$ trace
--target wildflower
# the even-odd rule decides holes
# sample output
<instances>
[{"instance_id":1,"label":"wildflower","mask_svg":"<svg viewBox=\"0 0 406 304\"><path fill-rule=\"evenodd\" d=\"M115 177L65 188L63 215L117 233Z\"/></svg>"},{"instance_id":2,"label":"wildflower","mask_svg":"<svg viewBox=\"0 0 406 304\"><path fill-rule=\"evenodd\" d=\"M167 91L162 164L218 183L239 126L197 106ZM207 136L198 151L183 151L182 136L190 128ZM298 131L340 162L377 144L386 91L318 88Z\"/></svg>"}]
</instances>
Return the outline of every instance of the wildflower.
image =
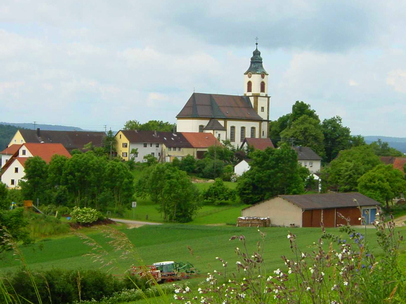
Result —
<instances>
[{"instance_id":1,"label":"wildflower","mask_svg":"<svg viewBox=\"0 0 406 304\"><path fill-rule=\"evenodd\" d=\"M242 293L238 295L240 296L240 297L244 299L246 295L244 294L246 293Z\"/></svg>"},{"instance_id":2,"label":"wildflower","mask_svg":"<svg viewBox=\"0 0 406 304\"><path fill-rule=\"evenodd\" d=\"M178 297L175 293L174 298L176 301L178 298Z\"/></svg>"},{"instance_id":3,"label":"wildflower","mask_svg":"<svg viewBox=\"0 0 406 304\"><path fill-rule=\"evenodd\" d=\"M214 258L217 260L220 258L218 257Z\"/></svg>"},{"instance_id":4,"label":"wildflower","mask_svg":"<svg viewBox=\"0 0 406 304\"><path fill-rule=\"evenodd\" d=\"M190 288L187 286L186 285L185 291L188 292L190 291Z\"/></svg>"},{"instance_id":5,"label":"wildflower","mask_svg":"<svg viewBox=\"0 0 406 304\"><path fill-rule=\"evenodd\" d=\"M324 272L321 272L321 275L324 276L325 275Z\"/></svg>"},{"instance_id":6,"label":"wildflower","mask_svg":"<svg viewBox=\"0 0 406 304\"><path fill-rule=\"evenodd\" d=\"M274 289L274 293L276 294L280 291L278 289Z\"/></svg>"},{"instance_id":7,"label":"wildflower","mask_svg":"<svg viewBox=\"0 0 406 304\"><path fill-rule=\"evenodd\" d=\"M274 278L271 276L270 275L267 279L268 282L272 280Z\"/></svg>"},{"instance_id":8,"label":"wildflower","mask_svg":"<svg viewBox=\"0 0 406 304\"><path fill-rule=\"evenodd\" d=\"M303 257L301 258L305 258L306 257L305 253L302 252L301 256Z\"/></svg>"},{"instance_id":9,"label":"wildflower","mask_svg":"<svg viewBox=\"0 0 406 304\"><path fill-rule=\"evenodd\" d=\"M306 290L309 291L312 289L309 287L307 287Z\"/></svg>"},{"instance_id":10,"label":"wildflower","mask_svg":"<svg viewBox=\"0 0 406 304\"><path fill-rule=\"evenodd\" d=\"M180 289L175 289L174 291L176 294L180 292Z\"/></svg>"},{"instance_id":11,"label":"wildflower","mask_svg":"<svg viewBox=\"0 0 406 304\"><path fill-rule=\"evenodd\" d=\"M347 283L349 282L345 281L343 282L344 286L347 286L349 284Z\"/></svg>"},{"instance_id":12,"label":"wildflower","mask_svg":"<svg viewBox=\"0 0 406 304\"><path fill-rule=\"evenodd\" d=\"M381 214L377 213L376 212L376 216L379 216Z\"/></svg>"},{"instance_id":13,"label":"wildflower","mask_svg":"<svg viewBox=\"0 0 406 304\"><path fill-rule=\"evenodd\" d=\"M279 268L273 272L276 274L279 275L281 272Z\"/></svg>"}]
</instances>

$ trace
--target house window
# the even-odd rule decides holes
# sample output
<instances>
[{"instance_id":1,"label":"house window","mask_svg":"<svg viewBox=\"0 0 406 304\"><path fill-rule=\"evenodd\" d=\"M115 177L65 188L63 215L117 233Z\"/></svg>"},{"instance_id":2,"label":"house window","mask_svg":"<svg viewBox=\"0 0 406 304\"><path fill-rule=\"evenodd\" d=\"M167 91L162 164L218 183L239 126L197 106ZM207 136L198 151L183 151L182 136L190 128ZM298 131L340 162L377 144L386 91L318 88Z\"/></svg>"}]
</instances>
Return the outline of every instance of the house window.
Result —
<instances>
[{"instance_id":1,"label":"house window","mask_svg":"<svg viewBox=\"0 0 406 304\"><path fill-rule=\"evenodd\" d=\"M261 107L261 112L264 112L264 107Z\"/></svg>"},{"instance_id":2,"label":"house window","mask_svg":"<svg viewBox=\"0 0 406 304\"><path fill-rule=\"evenodd\" d=\"M122 152L122 157L127 157L127 152Z\"/></svg>"},{"instance_id":3,"label":"house window","mask_svg":"<svg viewBox=\"0 0 406 304\"><path fill-rule=\"evenodd\" d=\"M307 162L304 162L304 167L307 167Z\"/></svg>"},{"instance_id":4,"label":"house window","mask_svg":"<svg viewBox=\"0 0 406 304\"><path fill-rule=\"evenodd\" d=\"M159 148L159 143L158 144L157 142L156 147Z\"/></svg>"},{"instance_id":5,"label":"house window","mask_svg":"<svg viewBox=\"0 0 406 304\"><path fill-rule=\"evenodd\" d=\"M160 151L158 154L159 158L161 155Z\"/></svg>"},{"instance_id":6,"label":"house window","mask_svg":"<svg viewBox=\"0 0 406 304\"><path fill-rule=\"evenodd\" d=\"M199 125L199 132L202 133L203 133L204 125Z\"/></svg>"},{"instance_id":7,"label":"house window","mask_svg":"<svg viewBox=\"0 0 406 304\"><path fill-rule=\"evenodd\" d=\"M168 147L168 151L171 151L171 147Z\"/></svg>"},{"instance_id":8,"label":"house window","mask_svg":"<svg viewBox=\"0 0 406 304\"><path fill-rule=\"evenodd\" d=\"M15 168L14 172L17 173L18 173L18 167L15 167Z\"/></svg>"},{"instance_id":9,"label":"house window","mask_svg":"<svg viewBox=\"0 0 406 304\"><path fill-rule=\"evenodd\" d=\"M231 126L230 129L230 140L231 142L235 142L235 126Z\"/></svg>"},{"instance_id":10,"label":"house window","mask_svg":"<svg viewBox=\"0 0 406 304\"><path fill-rule=\"evenodd\" d=\"M144 143L143 146L146 147L147 147L147 143Z\"/></svg>"},{"instance_id":11,"label":"house window","mask_svg":"<svg viewBox=\"0 0 406 304\"><path fill-rule=\"evenodd\" d=\"M150 147L152 147L152 145L154 144L150 143Z\"/></svg>"},{"instance_id":12,"label":"house window","mask_svg":"<svg viewBox=\"0 0 406 304\"><path fill-rule=\"evenodd\" d=\"M15 180L13 179L11 179L10 183L11 185L15 185Z\"/></svg>"},{"instance_id":13,"label":"house window","mask_svg":"<svg viewBox=\"0 0 406 304\"><path fill-rule=\"evenodd\" d=\"M261 84L261 92L264 93L265 91L265 82L262 81Z\"/></svg>"},{"instance_id":14,"label":"house window","mask_svg":"<svg viewBox=\"0 0 406 304\"><path fill-rule=\"evenodd\" d=\"M247 86L247 92L252 92L252 82L250 81L248 81Z\"/></svg>"},{"instance_id":15,"label":"house window","mask_svg":"<svg viewBox=\"0 0 406 304\"><path fill-rule=\"evenodd\" d=\"M150 154L154 157L155 157L155 153L153 152Z\"/></svg>"},{"instance_id":16,"label":"house window","mask_svg":"<svg viewBox=\"0 0 406 304\"><path fill-rule=\"evenodd\" d=\"M179 148L178 147L178 151L181 151L183 149Z\"/></svg>"},{"instance_id":17,"label":"house window","mask_svg":"<svg viewBox=\"0 0 406 304\"><path fill-rule=\"evenodd\" d=\"M217 137L217 138L220 142L221 134L218 134Z\"/></svg>"},{"instance_id":18,"label":"house window","mask_svg":"<svg viewBox=\"0 0 406 304\"><path fill-rule=\"evenodd\" d=\"M122 147L125 148L127 148L128 143L127 145L127 143L122 143Z\"/></svg>"},{"instance_id":19,"label":"house window","mask_svg":"<svg viewBox=\"0 0 406 304\"><path fill-rule=\"evenodd\" d=\"M251 138L255 138L256 136L256 128L255 127L251 127Z\"/></svg>"},{"instance_id":20,"label":"house window","mask_svg":"<svg viewBox=\"0 0 406 304\"><path fill-rule=\"evenodd\" d=\"M121 138L121 133L119 136L120 140Z\"/></svg>"},{"instance_id":21,"label":"house window","mask_svg":"<svg viewBox=\"0 0 406 304\"><path fill-rule=\"evenodd\" d=\"M241 128L240 132L241 130L240 139L241 142L244 141L244 140L246 136L246 129L245 127L241 127Z\"/></svg>"},{"instance_id":22,"label":"house window","mask_svg":"<svg viewBox=\"0 0 406 304\"><path fill-rule=\"evenodd\" d=\"M263 138L265 134L263 130L262 133Z\"/></svg>"},{"instance_id":23,"label":"house window","mask_svg":"<svg viewBox=\"0 0 406 304\"><path fill-rule=\"evenodd\" d=\"M22 150L22 155L26 155L26 150L24 150L26 149Z\"/></svg>"},{"instance_id":24,"label":"house window","mask_svg":"<svg viewBox=\"0 0 406 304\"><path fill-rule=\"evenodd\" d=\"M313 162L309 162L309 167L313 167Z\"/></svg>"}]
</instances>

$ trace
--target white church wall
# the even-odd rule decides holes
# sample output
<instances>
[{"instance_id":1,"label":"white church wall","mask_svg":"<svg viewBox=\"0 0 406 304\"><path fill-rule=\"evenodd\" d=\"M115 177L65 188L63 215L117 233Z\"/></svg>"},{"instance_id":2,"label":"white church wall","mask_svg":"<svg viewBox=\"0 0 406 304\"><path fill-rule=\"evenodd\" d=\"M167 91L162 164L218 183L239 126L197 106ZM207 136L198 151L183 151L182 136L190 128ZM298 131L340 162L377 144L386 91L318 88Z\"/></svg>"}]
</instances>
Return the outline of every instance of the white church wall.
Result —
<instances>
[{"instance_id":1,"label":"white church wall","mask_svg":"<svg viewBox=\"0 0 406 304\"><path fill-rule=\"evenodd\" d=\"M244 93L245 95L249 95L253 93L259 93L261 97L262 96L266 96L268 91L268 74L267 76L266 74L264 79L262 79L261 74L252 74L251 78L248 77L248 75L244 75L244 86L245 84ZM248 92L247 90L247 86L249 80L250 81L252 82L252 92ZM265 92L261 93L260 90L260 88L261 82L265 82Z\"/></svg>"},{"instance_id":2,"label":"white church wall","mask_svg":"<svg viewBox=\"0 0 406 304\"><path fill-rule=\"evenodd\" d=\"M177 119L177 132L199 132L199 126L201 125L205 126L208 124L209 120L210 119Z\"/></svg>"},{"instance_id":3,"label":"white church wall","mask_svg":"<svg viewBox=\"0 0 406 304\"><path fill-rule=\"evenodd\" d=\"M230 143L232 143L235 147L240 147L245 137L250 138L251 136L251 127L256 127L256 131L257 135L259 131L260 122L239 121L228 121L227 124L227 133L228 139L232 140L231 139L231 127L235 125L235 141ZM241 141L241 127L245 127L246 129L245 136Z\"/></svg>"}]
</instances>

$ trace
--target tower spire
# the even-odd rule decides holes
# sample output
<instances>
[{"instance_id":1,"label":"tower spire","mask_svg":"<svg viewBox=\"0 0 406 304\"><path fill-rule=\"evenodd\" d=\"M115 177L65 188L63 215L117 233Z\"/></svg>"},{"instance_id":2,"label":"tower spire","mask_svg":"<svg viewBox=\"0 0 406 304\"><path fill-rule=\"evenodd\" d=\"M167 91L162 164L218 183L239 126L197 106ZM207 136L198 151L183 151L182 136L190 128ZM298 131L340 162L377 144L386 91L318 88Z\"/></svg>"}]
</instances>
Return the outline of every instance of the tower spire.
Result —
<instances>
[{"instance_id":1,"label":"tower spire","mask_svg":"<svg viewBox=\"0 0 406 304\"><path fill-rule=\"evenodd\" d=\"M255 38L256 42L256 49L258 49L258 39L259 41L258 37Z\"/></svg>"}]
</instances>

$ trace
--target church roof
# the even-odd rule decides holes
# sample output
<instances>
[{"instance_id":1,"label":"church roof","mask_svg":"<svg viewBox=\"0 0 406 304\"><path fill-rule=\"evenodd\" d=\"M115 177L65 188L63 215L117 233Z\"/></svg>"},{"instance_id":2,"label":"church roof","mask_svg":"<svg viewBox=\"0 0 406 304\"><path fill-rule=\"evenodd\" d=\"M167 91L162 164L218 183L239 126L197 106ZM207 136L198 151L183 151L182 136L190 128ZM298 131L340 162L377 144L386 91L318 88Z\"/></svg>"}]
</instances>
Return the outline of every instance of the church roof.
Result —
<instances>
[{"instance_id":1,"label":"church roof","mask_svg":"<svg viewBox=\"0 0 406 304\"><path fill-rule=\"evenodd\" d=\"M250 66L246 72L244 73L247 74L250 72L256 74L261 74L263 73L268 75L263 66L261 54L257 47L256 48L253 53L253 57L252 55L251 60Z\"/></svg>"},{"instance_id":2,"label":"church roof","mask_svg":"<svg viewBox=\"0 0 406 304\"><path fill-rule=\"evenodd\" d=\"M177 116L177 118L199 118L232 119L237 119L260 121L264 120L257 114L248 97L244 96L226 95L215 94L193 93L184 107Z\"/></svg>"},{"instance_id":3,"label":"church roof","mask_svg":"<svg viewBox=\"0 0 406 304\"><path fill-rule=\"evenodd\" d=\"M220 124L218 120L216 119L211 119L204 129L205 130L215 130L226 131L226 128Z\"/></svg>"}]
</instances>

